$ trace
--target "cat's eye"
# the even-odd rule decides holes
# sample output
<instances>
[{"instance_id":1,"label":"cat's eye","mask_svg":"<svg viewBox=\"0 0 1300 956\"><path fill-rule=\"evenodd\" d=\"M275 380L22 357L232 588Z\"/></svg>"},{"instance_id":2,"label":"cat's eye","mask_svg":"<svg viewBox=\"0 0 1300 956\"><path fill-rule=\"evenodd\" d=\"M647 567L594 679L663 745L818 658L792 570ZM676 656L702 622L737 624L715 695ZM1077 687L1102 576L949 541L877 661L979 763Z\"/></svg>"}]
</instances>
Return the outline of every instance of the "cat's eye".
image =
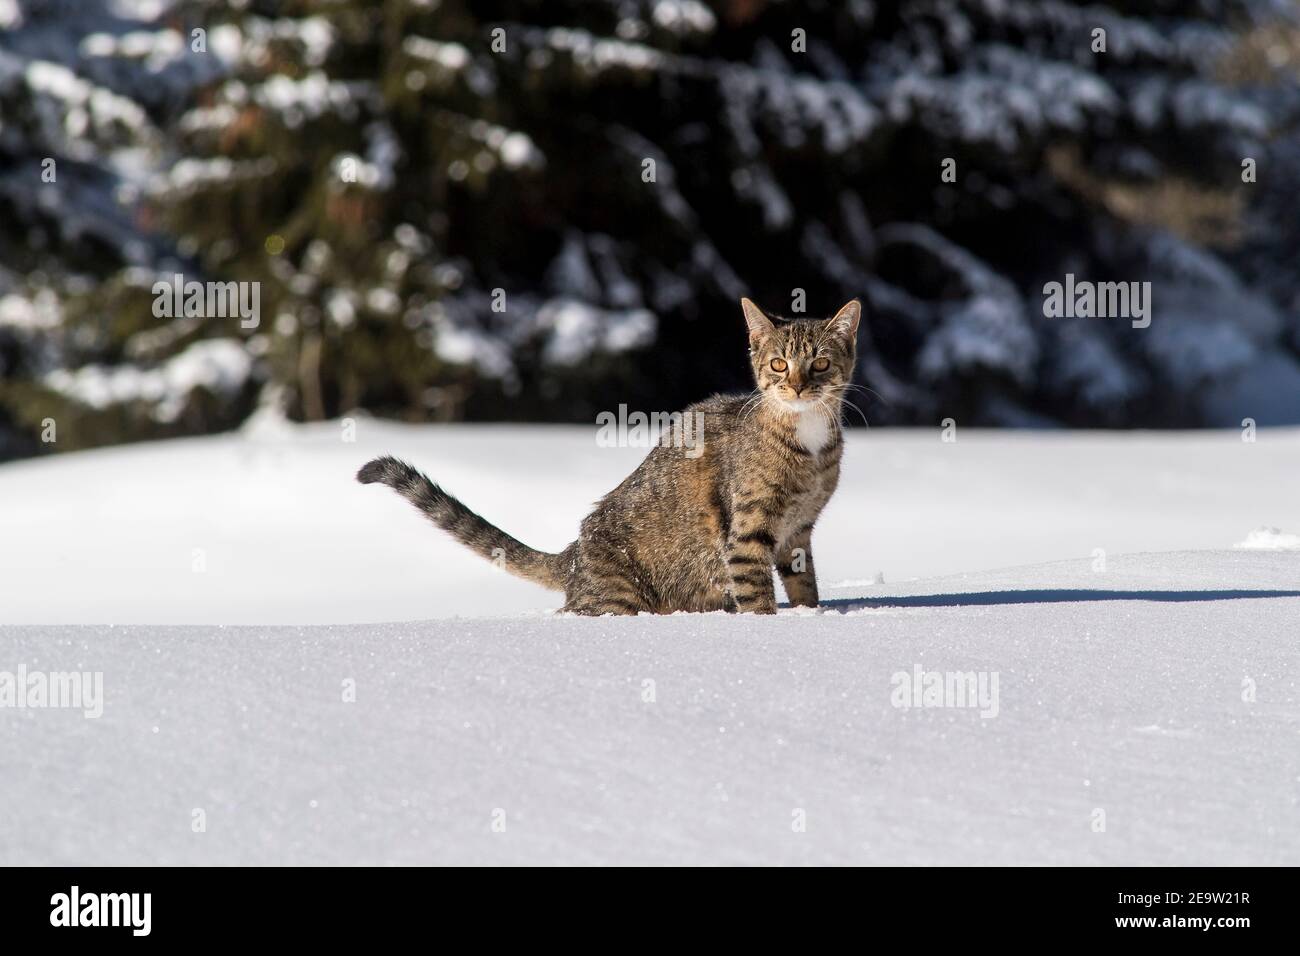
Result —
<instances>
[{"instance_id":1,"label":"cat's eye","mask_svg":"<svg viewBox=\"0 0 1300 956\"><path fill-rule=\"evenodd\" d=\"M789 367L786 361L780 358L775 358L771 361L770 366L774 372L784 372Z\"/></svg>"},{"instance_id":2,"label":"cat's eye","mask_svg":"<svg viewBox=\"0 0 1300 956\"><path fill-rule=\"evenodd\" d=\"M830 367L830 360L824 356L813 361L811 365L812 370L816 372L824 372Z\"/></svg>"}]
</instances>

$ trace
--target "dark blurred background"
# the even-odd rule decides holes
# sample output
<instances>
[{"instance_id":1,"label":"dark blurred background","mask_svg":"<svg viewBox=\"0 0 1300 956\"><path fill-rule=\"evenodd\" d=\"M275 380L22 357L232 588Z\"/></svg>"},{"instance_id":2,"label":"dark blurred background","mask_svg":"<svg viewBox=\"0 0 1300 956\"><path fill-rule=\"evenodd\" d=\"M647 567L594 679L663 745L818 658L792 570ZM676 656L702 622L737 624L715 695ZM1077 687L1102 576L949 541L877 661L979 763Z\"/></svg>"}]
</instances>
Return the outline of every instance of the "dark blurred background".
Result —
<instances>
[{"instance_id":1,"label":"dark blurred background","mask_svg":"<svg viewBox=\"0 0 1300 956\"><path fill-rule=\"evenodd\" d=\"M871 424L1079 427L1181 427L1300 422L1300 137L1300 18L1293 3L1268 0L1083 4L1013 0L793 3L766 0L531 2L436 0L179 0L0 0L0 458L233 428L258 415L315 421L359 410L410 421L509 420L592 422L599 409L673 410L716 390L748 387L739 296L782 314L827 315L853 295L865 301L858 407ZM1043 316L1043 284L1070 274L1092 281L1151 281L1153 322ZM258 327L224 315L155 316L155 282L185 280L258 282Z\"/></svg>"}]
</instances>

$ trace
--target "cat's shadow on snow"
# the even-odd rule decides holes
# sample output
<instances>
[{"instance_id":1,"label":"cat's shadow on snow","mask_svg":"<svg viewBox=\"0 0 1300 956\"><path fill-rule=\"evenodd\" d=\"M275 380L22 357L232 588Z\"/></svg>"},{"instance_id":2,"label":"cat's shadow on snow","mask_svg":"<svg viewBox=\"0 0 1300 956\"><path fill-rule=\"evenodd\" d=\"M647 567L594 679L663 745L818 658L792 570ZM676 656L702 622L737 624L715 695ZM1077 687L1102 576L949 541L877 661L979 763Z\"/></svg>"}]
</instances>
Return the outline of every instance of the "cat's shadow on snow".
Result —
<instances>
[{"instance_id":1,"label":"cat's shadow on snow","mask_svg":"<svg viewBox=\"0 0 1300 956\"><path fill-rule=\"evenodd\" d=\"M1300 598L1300 591L1241 589L1217 590L1142 590L1054 589L1049 588L937 594L828 599L820 602L821 609L842 612L871 608L908 607L951 607L1067 603L1097 601L1153 601L1177 603L1270 598Z\"/></svg>"}]
</instances>

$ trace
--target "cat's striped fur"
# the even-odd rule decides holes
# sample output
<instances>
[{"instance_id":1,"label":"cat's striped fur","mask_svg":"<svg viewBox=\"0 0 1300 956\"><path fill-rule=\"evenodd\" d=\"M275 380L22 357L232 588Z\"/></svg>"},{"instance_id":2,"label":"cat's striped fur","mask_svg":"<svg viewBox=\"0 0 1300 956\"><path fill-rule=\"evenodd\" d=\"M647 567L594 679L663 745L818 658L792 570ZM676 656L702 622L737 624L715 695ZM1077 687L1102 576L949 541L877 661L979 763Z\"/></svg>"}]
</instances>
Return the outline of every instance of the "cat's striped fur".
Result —
<instances>
[{"instance_id":1,"label":"cat's striped fur","mask_svg":"<svg viewBox=\"0 0 1300 956\"><path fill-rule=\"evenodd\" d=\"M747 299L741 303L749 330L750 358L758 389L749 395L714 396L686 410L703 417L703 451L660 443L628 478L602 499L582 523L578 539L556 555L534 550L483 519L411 466L387 456L363 466L357 480L388 484L466 546L523 578L566 593L565 611L587 615L729 610L774 614L776 605L772 568L777 569L792 605L815 606L819 600L810 539L817 518L837 485L843 441L840 420L842 397L853 374L860 305L855 299L829 320L772 320Z\"/></svg>"}]
</instances>

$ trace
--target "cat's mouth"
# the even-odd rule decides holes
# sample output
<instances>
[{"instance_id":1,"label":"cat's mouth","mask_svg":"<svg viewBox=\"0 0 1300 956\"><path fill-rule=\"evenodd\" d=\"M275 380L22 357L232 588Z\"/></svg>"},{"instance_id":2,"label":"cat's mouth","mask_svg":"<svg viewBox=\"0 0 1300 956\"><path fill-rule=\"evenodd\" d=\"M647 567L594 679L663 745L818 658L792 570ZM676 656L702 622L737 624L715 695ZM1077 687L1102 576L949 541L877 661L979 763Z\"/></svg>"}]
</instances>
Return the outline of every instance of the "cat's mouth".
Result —
<instances>
[{"instance_id":1,"label":"cat's mouth","mask_svg":"<svg viewBox=\"0 0 1300 956\"><path fill-rule=\"evenodd\" d=\"M803 412L818 407L822 404L820 395L808 396L792 397L779 396L779 400L782 406L793 412Z\"/></svg>"}]
</instances>

